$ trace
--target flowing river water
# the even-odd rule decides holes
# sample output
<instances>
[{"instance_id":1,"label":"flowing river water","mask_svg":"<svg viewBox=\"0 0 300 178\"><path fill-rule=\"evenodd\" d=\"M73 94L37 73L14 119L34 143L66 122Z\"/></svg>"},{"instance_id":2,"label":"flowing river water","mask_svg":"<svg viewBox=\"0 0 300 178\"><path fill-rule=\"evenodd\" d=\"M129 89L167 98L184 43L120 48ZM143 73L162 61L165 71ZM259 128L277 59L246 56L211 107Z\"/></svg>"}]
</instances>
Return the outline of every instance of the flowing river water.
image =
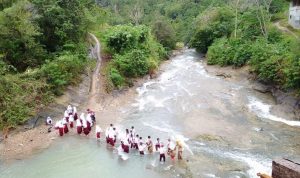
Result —
<instances>
[{"instance_id":1,"label":"flowing river water","mask_svg":"<svg viewBox=\"0 0 300 178\"><path fill-rule=\"evenodd\" d=\"M130 106L125 106L116 111L121 113L122 117L117 124L119 129L124 129L134 125L136 129L144 138L150 134L153 138L159 137L166 142L167 138L185 140L184 161L172 161L168 158L165 164L159 163L157 154L141 156L136 151L131 151L127 160L120 159L116 151L106 146L105 141L97 142L93 139L73 135L69 135L58 139L46 150L40 152L25 160L19 160L9 164L0 163L0 178L33 178L76 177L131 178L190 177L242 177L256 177L257 172L271 173L271 162L273 158L282 157L299 160L300 150L300 122L287 120L290 118L278 117L272 113L272 107L275 103L271 96L259 93L250 88L246 82L226 80L207 73L202 60L194 50L187 50L162 66L162 72L158 78L148 81L137 89L138 94Z\"/></svg>"}]
</instances>

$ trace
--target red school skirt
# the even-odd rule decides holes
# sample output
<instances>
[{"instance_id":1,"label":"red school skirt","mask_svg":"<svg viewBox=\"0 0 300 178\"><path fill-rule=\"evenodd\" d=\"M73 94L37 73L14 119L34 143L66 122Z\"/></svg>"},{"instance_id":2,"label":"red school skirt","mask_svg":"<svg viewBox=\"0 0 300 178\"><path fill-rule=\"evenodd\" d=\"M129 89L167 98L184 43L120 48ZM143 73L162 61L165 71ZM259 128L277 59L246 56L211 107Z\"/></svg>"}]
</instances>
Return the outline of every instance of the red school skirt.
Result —
<instances>
[{"instance_id":1,"label":"red school skirt","mask_svg":"<svg viewBox=\"0 0 300 178\"><path fill-rule=\"evenodd\" d=\"M82 133L82 126L77 126L77 133L80 134Z\"/></svg>"},{"instance_id":2,"label":"red school skirt","mask_svg":"<svg viewBox=\"0 0 300 178\"><path fill-rule=\"evenodd\" d=\"M100 139L100 132L97 132L96 134L96 138L99 139Z\"/></svg>"},{"instance_id":3,"label":"red school skirt","mask_svg":"<svg viewBox=\"0 0 300 178\"><path fill-rule=\"evenodd\" d=\"M66 124L64 124L64 132L65 134L69 132L68 125Z\"/></svg>"},{"instance_id":4,"label":"red school skirt","mask_svg":"<svg viewBox=\"0 0 300 178\"><path fill-rule=\"evenodd\" d=\"M88 135L90 131L89 130L88 128L83 128L83 131L85 135Z\"/></svg>"},{"instance_id":5,"label":"red school skirt","mask_svg":"<svg viewBox=\"0 0 300 178\"><path fill-rule=\"evenodd\" d=\"M73 122L70 122L70 128L73 128L74 125Z\"/></svg>"},{"instance_id":6,"label":"red school skirt","mask_svg":"<svg viewBox=\"0 0 300 178\"><path fill-rule=\"evenodd\" d=\"M59 135L62 136L63 136L64 132L64 128L59 127L58 131L59 129Z\"/></svg>"}]
</instances>

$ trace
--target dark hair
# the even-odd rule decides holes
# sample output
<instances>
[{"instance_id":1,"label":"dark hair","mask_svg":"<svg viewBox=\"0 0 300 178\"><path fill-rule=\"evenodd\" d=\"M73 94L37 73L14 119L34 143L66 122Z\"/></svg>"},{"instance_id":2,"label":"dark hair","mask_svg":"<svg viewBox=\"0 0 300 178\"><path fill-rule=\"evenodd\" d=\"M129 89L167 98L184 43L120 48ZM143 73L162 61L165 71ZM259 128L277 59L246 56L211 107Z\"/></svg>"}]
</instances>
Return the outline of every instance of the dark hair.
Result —
<instances>
[{"instance_id":1,"label":"dark hair","mask_svg":"<svg viewBox=\"0 0 300 178\"><path fill-rule=\"evenodd\" d=\"M159 138L156 139L159 140Z\"/></svg>"},{"instance_id":2,"label":"dark hair","mask_svg":"<svg viewBox=\"0 0 300 178\"><path fill-rule=\"evenodd\" d=\"M136 136L137 137L139 137L138 133Z\"/></svg>"},{"instance_id":3,"label":"dark hair","mask_svg":"<svg viewBox=\"0 0 300 178\"><path fill-rule=\"evenodd\" d=\"M114 124L110 124L111 128L113 125Z\"/></svg>"},{"instance_id":4,"label":"dark hair","mask_svg":"<svg viewBox=\"0 0 300 178\"><path fill-rule=\"evenodd\" d=\"M152 137L148 136L149 139Z\"/></svg>"},{"instance_id":5,"label":"dark hair","mask_svg":"<svg viewBox=\"0 0 300 178\"><path fill-rule=\"evenodd\" d=\"M130 127L133 129L134 129L134 126Z\"/></svg>"},{"instance_id":6,"label":"dark hair","mask_svg":"<svg viewBox=\"0 0 300 178\"><path fill-rule=\"evenodd\" d=\"M113 129L114 130L116 130L115 126Z\"/></svg>"},{"instance_id":7,"label":"dark hair","mask_svg":"<svg viewBox=\"0 0 300 178\"><path fill-rule=\"evenodd\" d=\"M139 138L142 139L142 137Z\"/></svg>"}]
</instances>

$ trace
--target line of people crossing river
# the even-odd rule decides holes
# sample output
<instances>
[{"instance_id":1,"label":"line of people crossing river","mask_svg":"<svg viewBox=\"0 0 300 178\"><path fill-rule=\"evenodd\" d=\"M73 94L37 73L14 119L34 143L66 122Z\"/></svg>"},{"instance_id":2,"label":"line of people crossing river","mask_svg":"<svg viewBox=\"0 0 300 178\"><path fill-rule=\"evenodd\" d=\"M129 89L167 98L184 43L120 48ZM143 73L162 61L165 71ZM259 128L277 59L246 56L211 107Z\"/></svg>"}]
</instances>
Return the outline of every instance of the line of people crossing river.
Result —
<instances>
[{"instance_id":1,"label":"line of people crossing river","mask_svg":"<svg viewBox=\"0 0 300 178\"><path fill-rule=\"evenodd\" d=\"M159 152L159 158L160 162L165 162L166 158L166 154L170 156L171 160L175 160L176 154L177 152L177 158L182 161L183 148L183 144L181 140L174 141L168 138L166 145L158 138L155 139L155 142L153 142L151 136L149 136L145 139L140 135L138 134L133 125L130 129L126 129L124 134L121 133L121 130L118 130L112 123L105 129L105 137L106 143L112 147L116 147L117 143L119 143L117 149L122 151L123 153L127 154L131 151L137 150L140 155L148 154L152 154L155 152ZM100 126L96 124L95 112L87 108L87 113L82 113L79 118L78 116L76 107L69 105L65 111L63 119L57 121L54 127L59 132L57 133L61 136L68 133L69 129L74 129L74 125L76 124L76 130L78 135L83 134L87 136L89 135L91 131L93 126L96 125L95 130L95 135L97 140L101 140L101 135L103 131ZM49 116L46 120L46 124L52 126L52 120Z\"/></svg>"}]
</instances>

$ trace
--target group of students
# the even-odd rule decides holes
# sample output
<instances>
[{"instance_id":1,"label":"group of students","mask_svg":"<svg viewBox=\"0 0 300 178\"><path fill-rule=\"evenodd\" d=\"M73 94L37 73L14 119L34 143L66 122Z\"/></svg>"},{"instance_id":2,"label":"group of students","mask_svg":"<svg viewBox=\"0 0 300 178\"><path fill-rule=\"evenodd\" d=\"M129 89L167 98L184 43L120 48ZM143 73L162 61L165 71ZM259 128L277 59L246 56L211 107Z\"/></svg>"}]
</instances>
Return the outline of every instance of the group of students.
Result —
<instances>
[{"instance_id":1,"label":"group of students","mask_svg":"<svg viewBox=\"0 0 300 178\"><path fill-rule=\"evenodd\" d=\"M178 159L181 160L183 151L183 144L178 140L175 142L168 139L166 147L162 141L157 137L155 144L152 141L151 135L146 138L145 142L140 135L136 133L134 126L132 126L130 130L126 128L125 134L122 135L111 123L110 126L105 130L106 143L114 147L117 141L117 137L120 141L120 147L124 153L129 153L130 149L139 151L140 155L144 155L146 151L151 155L154 151L159 153L160 157L159 160L165 162L166 158L166 152L173 161L176 156L176 148L177 150ZM76 107L69 105L64 113L64 117L60 120L56 122L55 127L58 131L58 134L61 136L68 133L70 128L74 128L74 124L76 122L77 134L89 135L92 129L96 122L95 113L89 109L87 109L87 113L82 113L79 118L78 116ZM102 130L97 124L95 129L96 135L96 139L100 141ZM52 120L49 116L46 120L46 124L51 126L48 130L52 128Z\"/></svg>"},{"instance_id":2,"label":"group of students","mask_svg":"<svg viewBox=\"0 0 300 178\"><path fill-rule=\"evenodd\" d=\"M111 125L107 128L105 133L106 139L107 144L109 144L114 147L118 137L120 141L120 147L122 148L123 152L128 153L130 149L139 151L140 155L144 155L146 151L151 155L154 151L159 152L160 157L159 160L165 162L166 158L166 152L168 156L169 155L172 160L174 160L176 156L176 148L178 152L178 159L181 160L182 158L183 148L183 144L178 140L175 142L170 139L168 139L166 147L165 146L163 142L161 142L159 138L157 138L155 144L153 142L151 136L148 136L146 140L143 140L143 139L140 135L135 132L135 129L133 125L130 130L126 128L125 134L121 135L113 125L114 124L109 124Z\"/></svg>"},{"instance_id":3,"label":"group of students","mask_svg":"<svg viewBox=\"0 0 300 178\"><path fill-rule=\"evenodd\" d=\"M64 113L64 117L60 120L57 121L54 127L55 127L56 130L58 130L59 135L62 136L65 134L67 134L69 131L69 127L72 129L76 123L77 133L79 134L83 133L87 136L90 132L92 128L96 121L95 114L94 112L89 109L87 109L87 114L85 117L85 113L82 113L78 119L78 116L76 107L72 107L70 104L65 111ZM49 116L46 120L46 124L48 125L52 125L52 120ZM50 128L48 130L52 128L50 126Z\"/></svg>"}]
</instances>

